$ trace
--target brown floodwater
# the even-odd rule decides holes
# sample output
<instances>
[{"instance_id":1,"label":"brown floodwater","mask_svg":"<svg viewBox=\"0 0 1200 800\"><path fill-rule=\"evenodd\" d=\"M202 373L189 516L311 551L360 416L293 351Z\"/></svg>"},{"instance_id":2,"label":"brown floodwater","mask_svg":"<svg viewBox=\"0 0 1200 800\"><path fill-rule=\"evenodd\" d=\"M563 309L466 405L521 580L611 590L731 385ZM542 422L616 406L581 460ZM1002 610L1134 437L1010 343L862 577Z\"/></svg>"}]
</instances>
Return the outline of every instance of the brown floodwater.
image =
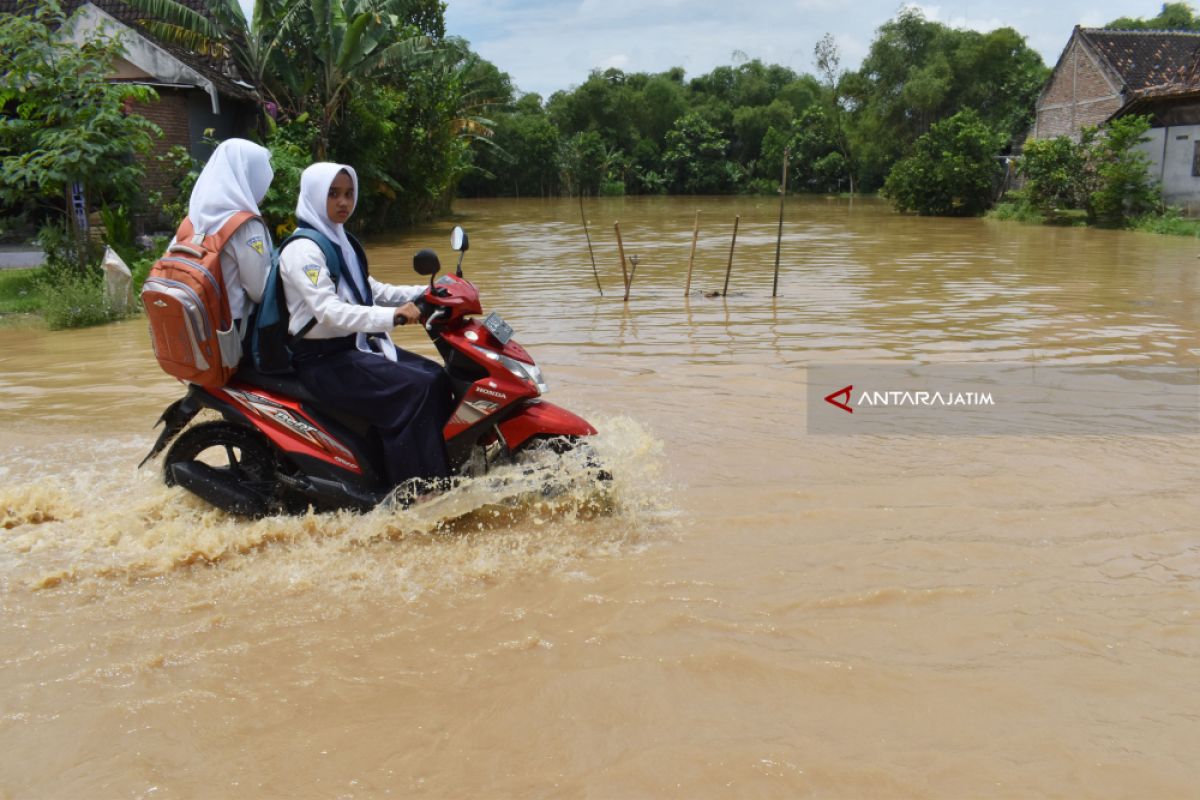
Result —
<instances>
[{"instance_id":1,"label":"brown floodwater","mask_svg":"<svg viewBox=\"0 0 1200 800\"><path fill-rule=\"evenodd\" d=\"M450 268L449 227L463 223L472 238L463 269L544 368L552 400L585 416L601 430L595 446L615 476L607 490L584 484L552 499L482 481L416 510L242 521L223 515L135 466L155 438L150 425L181 388L157 370L141 320L70 333L0 326L0 798L449 797L1188 798L1200 792L1200 507L1198 435L818 435L806 426L806 366L818 363L1008 363L1196 366L1200 299L1196 241L1140 234L903 217L870 200L788 200L777 299L771 297L778 204L774 199L629 199L586 202L603 297L598 295L576 201L460 201L455 218L368 245L376 276L415 283L407 264L415 248L434 245ZM623 303L613 222L637 265L629 303ZM741 216L728 297L704 296L723 287L735 214ZM690 297L683 293L696 210L701 227ZM433 354L417 330L398 331L401 345Z\"/></svg>"}]
</instances>

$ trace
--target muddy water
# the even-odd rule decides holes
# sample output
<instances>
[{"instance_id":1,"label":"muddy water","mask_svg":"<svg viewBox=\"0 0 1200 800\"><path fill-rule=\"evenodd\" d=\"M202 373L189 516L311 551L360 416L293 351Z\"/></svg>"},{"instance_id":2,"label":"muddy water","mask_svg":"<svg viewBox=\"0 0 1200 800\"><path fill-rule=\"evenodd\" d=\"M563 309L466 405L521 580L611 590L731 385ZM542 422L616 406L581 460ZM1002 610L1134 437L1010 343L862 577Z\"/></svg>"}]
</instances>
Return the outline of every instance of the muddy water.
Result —
<instances>
[{"instance_id":1,"label":"muddy water","mask_svg":"<svg viewBox=\"0 0 1200 800\"><path fill-rule=\"evenodd\" d=\"M67 334L0 327L0 797L898 797L1195 797L1200 780L1200 547L1196 539L1200 443L1195 436L820 436L805 429L805 365L818 362L957 362L1196 365L1200 300L1195 242L1142 235L897 217L875 202L790 201L777 299L770 298L777 208L772 200L629 200L587 204L604 298L598 296L575 202L460 202L457 211L472 240L463 268L544 367L553 400L590 418L602 432L597 445L616 477L606 493L585 485L552 500L532 500L518 483L473 485L441 504L412 511L237 522L134 469L152 440L151 421L180 390L154 367L141 322ZM376 274L403 283L413 249L433 243L450 265L446 222L369 246ZM623 304L612 222L638 262L629 304ZM742 215L728 298L704 297L724 284L733 216ZM692 297L682 296L696 210L702 211ZM401 331L400 343L430 354L414 331Z\"/></svg>"}]
</instances>

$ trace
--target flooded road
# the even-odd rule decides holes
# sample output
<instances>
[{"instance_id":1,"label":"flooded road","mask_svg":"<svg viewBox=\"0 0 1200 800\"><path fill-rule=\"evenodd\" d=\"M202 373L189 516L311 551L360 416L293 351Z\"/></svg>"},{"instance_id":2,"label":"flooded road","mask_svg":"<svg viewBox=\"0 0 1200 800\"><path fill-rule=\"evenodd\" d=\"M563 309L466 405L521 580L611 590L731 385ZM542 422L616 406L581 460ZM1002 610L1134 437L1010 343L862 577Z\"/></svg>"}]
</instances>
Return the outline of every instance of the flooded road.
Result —
<instances>
[{"instance_id":1,"label":"flooded road","mask_svg":"<svg viewBox=\"0 0 1200 800\"><path fill-rule=\"evenodd\" d=\"M553 401L581 414L602 431L596 446L616 476L607 497L586 489L548 501L498 497L478 485L434 509L236 521L161 483L156 469L137 470L160 410L182 392L153 362L143 320L72 333L0 327L0 798L751 797L914 798L1195 797L1200 780L1200 542L1197 533L1200 436L1185 434L823 436L806 425L806 369L811 364L944 363L1197 366L1200 299L1196 242L1182 238L898 216L869 200L789 200L777 298L771 297L778 205L773 199L625 199L586 201L603 297L598 295L576 201L460 201L456 218L369 245L373 274L396 283L416 282L408 266L415 248L434 245L450 269L449 227L464 224L472 241L462 267L543 368ZM624 303L613 225L619 219L626 254L639 256L629 303ZM683 296L695 213L702 212L692 295ZM741 216L728 297L704 296L723 287L735 214ZM428 355L433 349L416 331L398 331L397 343Z\"/></svg>"}]
</instances>

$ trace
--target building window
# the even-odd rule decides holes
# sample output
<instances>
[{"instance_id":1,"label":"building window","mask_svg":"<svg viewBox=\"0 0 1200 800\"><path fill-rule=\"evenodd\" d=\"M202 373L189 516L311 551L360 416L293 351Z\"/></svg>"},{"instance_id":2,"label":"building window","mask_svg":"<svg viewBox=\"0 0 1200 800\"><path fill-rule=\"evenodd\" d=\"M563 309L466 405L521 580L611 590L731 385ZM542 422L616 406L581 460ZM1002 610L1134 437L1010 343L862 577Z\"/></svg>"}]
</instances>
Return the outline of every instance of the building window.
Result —
<instances>
[{"instance_id":1,"label":"building window","mask_svg":"<svg viewBox=\"0 0 1200 800\"><path fill-rule=\"evenodd\" d=\"M1194 142L1192 166L1191 174L1196 177L1200 177L1200 139Z\"/></svg>"}]
</instances>

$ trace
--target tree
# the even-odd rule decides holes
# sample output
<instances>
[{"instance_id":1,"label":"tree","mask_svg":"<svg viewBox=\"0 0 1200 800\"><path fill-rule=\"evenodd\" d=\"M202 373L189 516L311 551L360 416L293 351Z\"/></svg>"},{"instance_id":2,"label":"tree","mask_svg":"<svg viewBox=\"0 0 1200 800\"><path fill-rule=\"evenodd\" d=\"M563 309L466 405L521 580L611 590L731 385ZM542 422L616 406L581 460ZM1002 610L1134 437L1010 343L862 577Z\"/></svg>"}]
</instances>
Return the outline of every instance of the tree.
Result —
<instances>
[{"instance_id":1,"label":"tree","mask_svg":"<svg viewBox=\"0 0 1200 800\"><path fill-rule=\"evenodd\" d=\"M932 124L968 107L977 111L982 121L1009 139L1025 134L1047 71L1040 58L1014 30L1003 28L987 33L954 29L924 18L918 9L908 8L882 26L859 71L846 75L839 85L851 114L850 137L857 172L862 183L877 187L895 161L908 153L917 137L928 131Z\"/></svg>"},{"instance_id":2,"label":"tree","mask_svg":"<svg viewBox=\"0 0 1200 800\"><path fill-rule=\"evenodd\" d=\"M825 192L836 192L841 190L849 175L848 165L837 140L837 132L826 109L820 106L813 106L806 110L787 128L769 130L763 141L763 161L771 166L772 174L768 177L777 177L782 164L784 149L790 150L789 169L789 186L798 191Z\"/></svg>"},{"instance_id":3,"label":"tree","mask_svg":"<svg viewBox=\"0 0 1200 800\"><path fill-rule=\"evenodd\" d=\"M430 48L431 36L444 34L440 3L416 0L255 0L250 21L245 18L239 0L205 0L206 15L176 0L128 0L148 15L143 24L160 38L199 53L232 60L239 74L283 109L288 120L309 113L319 130L314 146L318 159L327 158L331 133L342 112L351 84L368 80L397 65L410 69Z\"/></svg>"},{"instance_id":4,"label":"tree","mask_svg":"<svg viewBox=\"0 0 1200 800\"><path fill-rule=\"evenodd\" d=\"M672 191L689 194L714 194L727 192L735 188L741 177L741 172L737 164L728 161L726 157L729 141L722 136L718 130L696 112L680 118L666 137L666 151L662 161L672 177Z\"/></svg>"},{"instance_id":5,"label":"tree","mask_svg":"<svg viewBox=\"0 0 1200 800\"><path fill-rule=\"evenodd\" d=\"M107 82L106 77L112 61L123 52L118 39L102 35L80 46L59 35L63 25L69 25L57 0L42 0L29 16L10 14L0 16L0 108L11 114L0 127L0 200L7 208L20 207L30 199L62 198L72 184L81 184L93 203L127 203L135 199L143 170L136 156L148 152L158 128L140 116L125 111L127 101L149 102L157 97L150 87Z\"/></svg>"},{"instance_id":6,"label":"tree","mask_svg":"<svg viewBox=\"0 0 1200 800\"><path fill-rule=\"evenodd\" d=\"M971 216L981 214L990 204L1001 167L996 156L1005 137L988 127L973 110L968 109L933 125L929 132L918 138L912 155L897 162L885 182L884 191L900 211L915 211L922 215L951 216Z\"/></svg>"},{"instance_id":7,"label":"tree","mask_svg":"<svg viewBox=\"0 0 1200 800\"><path fill-rule=\"evenodd\" d=\"M818 157L822 165L817 171L824 173L837 166L845 169L849 191L853 194L855 190L855 176L852 167L851 150L842 93L840 87L844 74L840 68L840 52L831 34L826 33L814 48L815 65L822 79L827 117L821 121L826 123L831 139L840 155L840 159L831 159L828 151ZM817 178L822 183L827 183L827 177Z\"/></svg>"},{"instance_id":8,"label":"tree","mask_svg":"<svg viewBox=\"0 0 1200 800\"><path fill-rule=\"evenodd\" d=\"M1165 30L1200 31L1200 19L1195 16L1190 6L1185 3L1164 3L1158 16L1149 19L1124 17L1119 18L1105 25L1105 29L1116 30Z\"/></svg>"}]
</instances>

